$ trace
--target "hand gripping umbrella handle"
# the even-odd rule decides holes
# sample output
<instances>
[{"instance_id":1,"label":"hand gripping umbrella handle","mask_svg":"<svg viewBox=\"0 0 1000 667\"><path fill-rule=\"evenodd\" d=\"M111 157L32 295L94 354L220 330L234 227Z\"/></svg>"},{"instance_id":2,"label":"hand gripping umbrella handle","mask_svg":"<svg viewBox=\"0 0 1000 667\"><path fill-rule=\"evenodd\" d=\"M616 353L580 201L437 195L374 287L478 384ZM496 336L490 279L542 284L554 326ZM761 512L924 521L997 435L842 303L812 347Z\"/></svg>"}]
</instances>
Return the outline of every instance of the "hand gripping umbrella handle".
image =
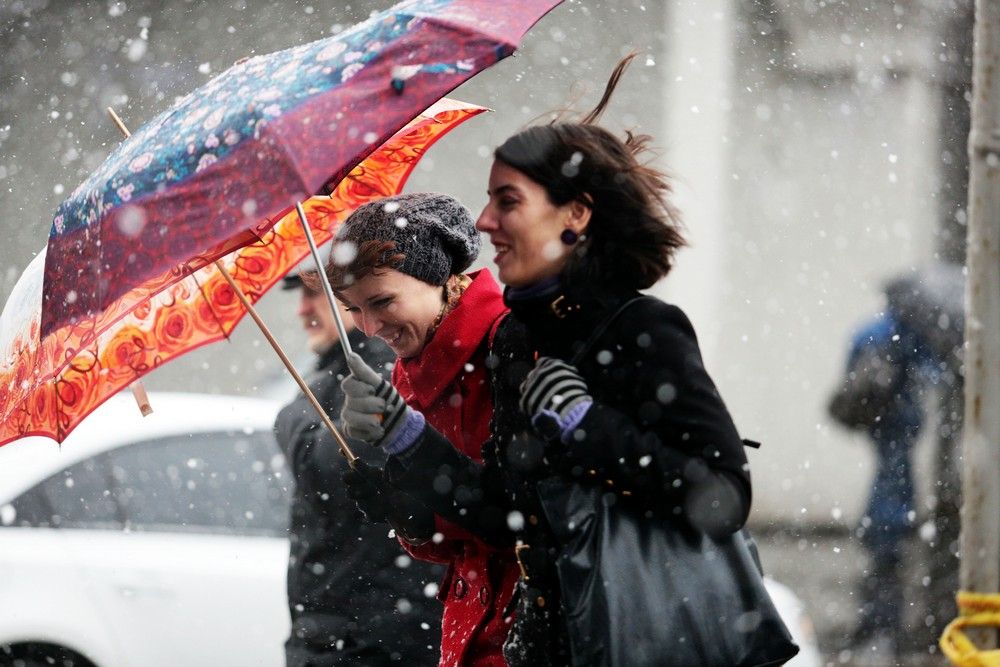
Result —
<instances>
[{"instance_id":1,"label":"hand gripping umbrella handle","mask_svg":"<svg viewBox=\"0 0 1000 667\"><path fill-rule=\"evenodd\" d=\"M296 382L301 390L306 396L338 443L341 451L352 466L357 457L331 420L303 379L264 323L243 291L234 281L220 260L216 260L215 265L248 312Z\"/></svg>"},{"instance_id":2,"label":"hand gripping umbrella handle","mask_svg":"<svg viewBox=\"0 0 1000 667\"><path fill-rule=\"evenodd\" d=\"M346 359L349 357L352 351L345 326L342 319L341 313L316 245L303 208L301 203L297 202L296 207L302 227L312 255L318 269L318 274L331 308L339 335L340 343Z\"/></svg>"},{"instance_id":3,"label":"hand gripping umbrella handle","mask_svg":"<svg viewBox=\"0 0 1000 667\"><path fill-rule=\"evenodd\" d=\"M352 350L342 318L341 313L322 261L320 257L303 208L300 202L296 202L296 207L312 256L318 268L318 273L333 314L338 331L341 346L346 359L351 354ZM379 422L383 422L384 416L380 414L377 418Z\"/></svg>"}]
</instances>

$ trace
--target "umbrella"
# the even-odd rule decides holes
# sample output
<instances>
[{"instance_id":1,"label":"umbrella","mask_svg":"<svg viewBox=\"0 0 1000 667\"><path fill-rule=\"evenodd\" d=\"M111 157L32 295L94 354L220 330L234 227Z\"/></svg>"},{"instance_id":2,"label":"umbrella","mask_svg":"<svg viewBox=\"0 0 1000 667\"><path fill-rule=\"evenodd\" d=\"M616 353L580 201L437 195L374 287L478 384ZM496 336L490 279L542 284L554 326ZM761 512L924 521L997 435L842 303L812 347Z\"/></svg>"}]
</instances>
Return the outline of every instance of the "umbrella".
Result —
<instances>
[{"instance_id":1,"label":"umbrella","mask_svg":"<svg viewBox=\"0 0 1000 667\"><path fill-rule=\"evenodd\" d=\"M374 150L426 107L483 68L510 54L525 31L560 0L408 0L337 36L272 54L243 60L143 126L74 191L56 212L42 265L41 289L33 273L27 271L12 321L32 311L33 298L38 290L40 317L24 327L5 328L0 353L0 385L13 389L0 397L0 443L30 432L60 439L112 390L128 383L114 373L134 378L188 348L169 342L186 328L180 315L169 317L153 307L153 297L169 301L200 293L212 317L237 309L238 282L214 292L199 271L215 263L224 280L227 273L218 259L247 244L267 245L276 222L289 207L331 183L337 184ZM147 350L139 336L109 358L106 349L130 317L148 317L157 312L155 348ZM79 376L115 378L101 384ZM237 280L246 263L235 262ZM219 323L213 330L222 335L227 325ZM253 296L254 278L247 272Z\"/></svg>"},{"instance_id":2,"label":"umbrella","mask_svg":"<svg viewBox=\"0 0 1000 667\"><path fill-rule=\"evenodd\" d=\"M334 37L241 61L140 128L59 206L51 228L45 264L41 333L44 337L63 327L85 327L92 337L102 332L92 326L105 320L98 315L114 304L126 309L135 305L120 300L137 285L163 275L182 277L264 235L279 212L341 178L417 114L477 72L512 53L524 32L560 0L407 0Z\"/></svg>"},{"instance_id":3,"label":"umbrella","mask_svg":"<svg viewBox=\"0 0 1000 667\"><path fill-rule=\"evenodd\" d=\"M48 256L44 248L21 275L0 315L0 444L27 435L42 435L60 441L98 405L131 382L181 354L227 336L247 312L223 273L214 264L192 259L204 266L179 278L172 273L156 276L129 291L90 320L45 336L41 334L43 272ZM314 235L321 243L330 239L341 221L360 204L401 191L410 173L427 148L452 128L486 109L444 99L417 117L340 181L330 196L316 196L303 203ZM260 239L237 250L222 261L239 289L253 302L310 252L296 211L292 209L277 217Z\"/></svg>"}]
</instances>

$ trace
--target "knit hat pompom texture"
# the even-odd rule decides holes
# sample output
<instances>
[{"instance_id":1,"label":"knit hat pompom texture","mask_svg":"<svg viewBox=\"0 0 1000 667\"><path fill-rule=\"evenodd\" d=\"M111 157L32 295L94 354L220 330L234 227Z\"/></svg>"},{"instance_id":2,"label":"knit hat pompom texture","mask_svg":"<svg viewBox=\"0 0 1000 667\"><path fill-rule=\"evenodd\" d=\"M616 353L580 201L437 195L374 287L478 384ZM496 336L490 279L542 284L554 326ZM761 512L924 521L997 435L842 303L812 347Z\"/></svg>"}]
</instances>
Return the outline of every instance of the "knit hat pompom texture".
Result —
<instances>
[{"instance_id":1,"label":"knit hat pompom texture","mask_svg":"<svg viewBox=\"0 0 1000 667\"><path fill-rule=\"evenodd\" d=\"M395 249L389 255L400 253L405 256L404 262L395 269L432 285L443 285L451 275L463 273L478 256L481 242L471 214L458 200L447 195L435 193L407 193L370 202L356 209L346 220L336 234L335 243L352 242L357 248L369 241L394 241ZM334 258L338 254L334 248Z\"/></svg>"}]
</instances>

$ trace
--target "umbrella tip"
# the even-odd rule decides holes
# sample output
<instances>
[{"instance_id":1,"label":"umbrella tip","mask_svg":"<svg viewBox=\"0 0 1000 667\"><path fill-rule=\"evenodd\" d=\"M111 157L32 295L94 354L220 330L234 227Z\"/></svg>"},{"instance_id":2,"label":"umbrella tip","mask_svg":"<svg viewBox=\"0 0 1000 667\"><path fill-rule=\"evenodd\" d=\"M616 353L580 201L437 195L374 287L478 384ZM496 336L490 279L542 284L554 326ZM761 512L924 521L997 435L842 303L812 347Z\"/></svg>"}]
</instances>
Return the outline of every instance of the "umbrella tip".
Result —
<instances>
[{"instance_id":1,"label":"umbrella tip","mask_svg":"<svg viewBox=\"0 0 1000 667\"><path fill-rule=\"evenodd\" d=\"M391 77L391 85L394 91L398 94L402 94L405 87L405 82L414 76L423 69L423 65L414 65L396 66L392 68Z\"/></svg>"},{"instance_id":2,"label":"umbrella tip","mask_svg":"<svg viewBox=\"0 0 1000 667\"><path fill-rule=\"evenodd\" d=\"M143 417L149 416L153 411L143 384L141 380L136 380L129 385L140 411Z\"/></svg>"}]
</instances>

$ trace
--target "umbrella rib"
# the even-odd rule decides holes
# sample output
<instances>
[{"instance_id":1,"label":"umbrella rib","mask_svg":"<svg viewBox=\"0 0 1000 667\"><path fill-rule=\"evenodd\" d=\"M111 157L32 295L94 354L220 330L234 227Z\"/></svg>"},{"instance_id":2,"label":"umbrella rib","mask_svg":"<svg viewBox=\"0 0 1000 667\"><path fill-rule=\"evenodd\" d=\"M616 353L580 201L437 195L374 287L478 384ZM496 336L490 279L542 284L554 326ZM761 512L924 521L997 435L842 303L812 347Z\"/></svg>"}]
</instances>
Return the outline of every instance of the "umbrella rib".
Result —
<instances>
[{"instance_id":1,"label":"umbrella rib","mask_svg":"<svg viewBox=\"0 0 1000 667\"><path fill-rule=\"evenodd\" d=\"M290 166L292 171L297 179L301 190L301 197L296 195L295 200L311 197L316 194L303 177L302 172L298 165L298 161L292 151L288 150L288 144L282 133L278 132L269 124L264 124L260 130L261 136L266 136L281 148L280 154L282 159ZM321 184L317 189L323 185Z\"/></svg>"},{"instance_id":2,"label":"umbrella rib","mask_svg":"<svg viewBox=\"0 0 1000 667\"><path fill-rule=\"evenodd\" d=\"M205 292L201 283L199 282L195 273L191 273L190 276L197 286L199 292L206 303L222 334L226 340L230 340L230 334L226 331L221 319L213 307L211 301Z\"/></svg>"}]
</instances>

